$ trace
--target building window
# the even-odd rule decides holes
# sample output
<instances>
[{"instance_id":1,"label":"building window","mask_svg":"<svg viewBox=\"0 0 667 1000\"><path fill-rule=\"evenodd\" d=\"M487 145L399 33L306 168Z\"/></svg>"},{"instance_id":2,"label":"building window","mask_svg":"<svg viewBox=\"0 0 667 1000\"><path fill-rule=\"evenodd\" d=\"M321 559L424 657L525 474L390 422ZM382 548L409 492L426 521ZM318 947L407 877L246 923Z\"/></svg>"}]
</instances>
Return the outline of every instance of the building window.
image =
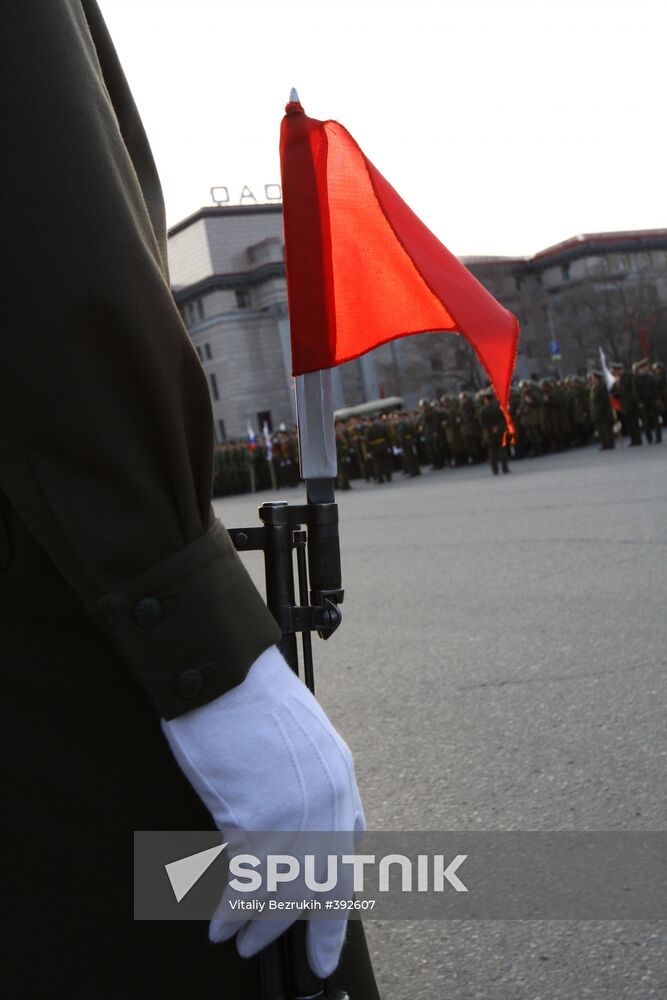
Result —
<instances>
[{"instance_id":1,"label":"building window","mask_svg":"<svg viewBox=\"0 0 667 1000\"><path fill-rule=\"evenodd\" d=\"M204 351L206 360L212 360L212 355L211 348L209 343L204 344Z\"/></svg>"},{"instance_id":2,"label":"building window","mask_svg":"<svg viewBox=\"0 0 667 1000\"><path fill-rule=\"evenodd\" d=\"M215 401L219 400L219 392L218 388L217 379L215 373L211 373L209 376L211 391L212 396Z\"/></svg>"},{"instance_id":3,"label":"building window","mask_svg":"<svg viewBox=\"0 0 667 1000\"><path fill-rule=\"evenodd\" d=\"M219 441L224 442L227 440L224 419L218 419L218 423Z\"/></svg>"},{"instance_id":4,"label":"building window","mask_svg":"<svg viewBox=\"0 0 667 1000\"><path fill-rule=\"evenodd\" d=\"M525 354L528 359L533 359L536 354L536 344L534 340L527 340L525 343Z\"/></svg>"},{"instance_id":5,"label":"building window","mask_svg":"<svg viewBox=\"0 0 667 1000\"><path fill-rule=\"evenodd\" d=\"M250 303L250 297L248 291L244 289L236 289L235 292L236 299L236 303L237 307L241 309L249 307Z\"/></svg>"},{"instance_id":6,"label":"building window","mask_svg":"<svg viewBox=\"0 0 667 1000\"><path fill-rule=\"evenodd\" d=\"M195 299L184 304L180 309L181 314L187 327L193 324L204 319L204 313L203 304L201 299Z\"/></svg>"},{"instance_id":7,"label":"building window","mask_svg":"<svg viewBox=\"0 0 667 1000\"><path fill-rule=\"evenodd\" d=\"M568 281L570 278L570 264L566 263L561 265L561 273L563 281Z\"/></svg>"}]
</instances>

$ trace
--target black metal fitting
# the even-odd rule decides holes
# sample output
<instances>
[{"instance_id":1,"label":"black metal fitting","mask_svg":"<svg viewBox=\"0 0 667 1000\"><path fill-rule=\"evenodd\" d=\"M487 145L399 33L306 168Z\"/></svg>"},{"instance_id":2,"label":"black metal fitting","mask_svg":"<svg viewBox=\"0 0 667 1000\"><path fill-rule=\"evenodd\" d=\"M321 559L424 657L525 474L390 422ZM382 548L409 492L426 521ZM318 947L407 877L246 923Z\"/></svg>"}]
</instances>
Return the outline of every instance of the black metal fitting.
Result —
<instances>
[{"instance_id":1,"label":"black metal fitting","mask_svg":"<svg viewBox=\"0 0 667 1000\"><path fill-rule=\"evenodd\" d=\"M327 479L308 482L308 504L290 505L284 501L266 502L258 508L263 527L228 529L229 536L237 551L263 551L267 604L281 630L280 650L295 673L299 674L297 634L302 636L304 679L309 690L314 693L311 633L315 630L322 639L328 639L341 623L342 616L339 605L343 600L337 506L334 500L333 482ZM349 1000L348 994L328 985L313 974L307 963L305 941L306 921L296 922L281 938L262 951L262 1000ZM296 558L299 593L299 604L295 598L294 553Z\"/></svg>"},{"instance_id":2,"label":"black metal fitting","mask_svg":"<svg viewBox=\"0 0 667 1000\"><path fill-rule=\"evenodd\" d=\"M342 620L342 613L339 607L344 597L341 575L340 549L338 531L338 508L336 502L290 505L284 501L269 501L259 507L259 516L264 526L229 530L229 535L237 551L264 551L265 570L268 605L280 627L284 637L291 634L316 631L322 639L327 639L336 631ZM310 585L308 604L295 604L291 550L305 547Z\"/></svg>"}]
</instances>

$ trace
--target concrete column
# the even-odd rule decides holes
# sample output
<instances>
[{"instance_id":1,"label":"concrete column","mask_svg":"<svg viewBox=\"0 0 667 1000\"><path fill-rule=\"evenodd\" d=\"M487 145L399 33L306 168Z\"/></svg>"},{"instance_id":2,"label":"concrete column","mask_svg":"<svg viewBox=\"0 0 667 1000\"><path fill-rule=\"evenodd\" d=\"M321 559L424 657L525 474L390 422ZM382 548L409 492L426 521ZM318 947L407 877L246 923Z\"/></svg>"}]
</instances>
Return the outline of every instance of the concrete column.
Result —
<instances>
[{"instance_id":1,"label":"concrete column","mask_svg":"<svg viewBox=\"0 0 667 1000\"><path fill-rule=\"evenodd\" d=\"M379 398L379 386L376 371L375 360L372 353L361 355L358 362L362 385L364 401L368 402Z\"/></svg>"}]
</instances>

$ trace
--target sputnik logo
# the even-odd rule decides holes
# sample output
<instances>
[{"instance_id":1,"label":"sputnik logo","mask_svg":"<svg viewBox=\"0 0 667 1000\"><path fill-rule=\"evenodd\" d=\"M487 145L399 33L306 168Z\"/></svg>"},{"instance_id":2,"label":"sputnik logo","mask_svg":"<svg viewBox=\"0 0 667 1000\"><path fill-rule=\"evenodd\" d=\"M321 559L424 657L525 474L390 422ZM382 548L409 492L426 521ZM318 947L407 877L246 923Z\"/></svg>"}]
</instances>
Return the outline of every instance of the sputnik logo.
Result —
<instances>
[{"instance_id":1,"label":"sputnik logo","mask_svg":"<svg viewBox=\"0 0 667 1000\"><path fill-rule=\"evenodd\" d=\"M228 844L224 844L194 854L165 865L165 868L177 901L180 902L206 872Z\"/></svg>"}]
</instances>

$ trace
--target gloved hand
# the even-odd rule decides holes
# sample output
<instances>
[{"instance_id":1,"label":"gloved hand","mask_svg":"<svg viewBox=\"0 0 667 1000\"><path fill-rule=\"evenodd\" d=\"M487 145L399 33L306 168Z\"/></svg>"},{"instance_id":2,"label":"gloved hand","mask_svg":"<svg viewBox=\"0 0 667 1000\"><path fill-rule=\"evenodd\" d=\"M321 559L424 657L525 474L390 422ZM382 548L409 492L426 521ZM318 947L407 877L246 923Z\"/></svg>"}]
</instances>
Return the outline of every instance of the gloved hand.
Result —
<instances>
[{"instance_id":1,"label":"gloved hand","mask_svg":"<svg viewBox=\"0 0 667 1000\"><path fill-rule=\"evenodd\" d=\"M253 664L244 682L212 702L161 725L177 762L213 816L216 825L228 841L241 831L364 831L365 823L350 751L304 684L297 678L275 646L266 650ZM244 958L256 954L303 914L288 910L281 920L250 920L212 919L209 931L211 941L223 941L237 934L237 949ZM308 961L315 975L325 979L337 966L345 936L346 920L310 919L306 937Z\"/></svg>"}]
</instances>

